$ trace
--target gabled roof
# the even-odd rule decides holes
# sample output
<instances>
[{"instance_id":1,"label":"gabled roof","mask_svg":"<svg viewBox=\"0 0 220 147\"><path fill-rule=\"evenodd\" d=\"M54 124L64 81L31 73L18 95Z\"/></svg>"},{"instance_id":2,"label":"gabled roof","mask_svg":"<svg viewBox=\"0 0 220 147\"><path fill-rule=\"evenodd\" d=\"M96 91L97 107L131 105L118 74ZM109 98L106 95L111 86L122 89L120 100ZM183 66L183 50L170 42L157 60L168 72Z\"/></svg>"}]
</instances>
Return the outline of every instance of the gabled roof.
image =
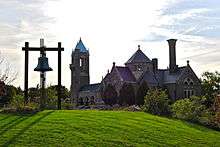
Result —
<instances>
[{"instance_id":1,"label":"gabled roof","mask_svg":"<svg viewBox=\"0 0 220 147\"><path fill-rule=\"evenodd\" d=\"M94 83L96 84L91 84L83 86L80 88L80 91L98 91L100 87L101 84L99 83Z\"/></svg>"},{"instance_id":2,"label":"gabled roof","mask_svg":"<svg viewBox=\"0 0 220 147\"><path fill-rule=\"evenodd\" d=\"M159 72L163 72L163 82L164 84L175 83L177 82L183 73L186 68L186 66L182 66L184 67L179 67L177 71L174 73L170 73L169 69L164 70L160 70Z\"/></svg>"},{"instance_id":3,"label":"gabled roof","mask_svg":"<svg viewBox=\"0 0 220 147\"><path fill-rule=\"evenodd\" d=\"M123 81L130 82L135 82L136 80L129 68L127 67L116 66L115 68L116 68L119 74Z\"/></svg>"},{"instance_id":4,"label":"gabled roof","mask_svg":"<svg viewBox=\"0 0 220 147\"><path fill-rule=\"evenodd\" d=\"M80 39L75 48L75 49L79 49L81 53L82 52L88 52L88 51L82 41L81 38Z\"/></svg>"},{"instance_id":5,"label":"gabled roof","mask_svg":"<svg viewBox=\"0 0 220 147\"><path fill-rule=\"evenodd\" d=\"M126 63L126 64L131 63L140 63L147 62L151 62L151 61L139 48Z\"/></svg>"}]
</instances>

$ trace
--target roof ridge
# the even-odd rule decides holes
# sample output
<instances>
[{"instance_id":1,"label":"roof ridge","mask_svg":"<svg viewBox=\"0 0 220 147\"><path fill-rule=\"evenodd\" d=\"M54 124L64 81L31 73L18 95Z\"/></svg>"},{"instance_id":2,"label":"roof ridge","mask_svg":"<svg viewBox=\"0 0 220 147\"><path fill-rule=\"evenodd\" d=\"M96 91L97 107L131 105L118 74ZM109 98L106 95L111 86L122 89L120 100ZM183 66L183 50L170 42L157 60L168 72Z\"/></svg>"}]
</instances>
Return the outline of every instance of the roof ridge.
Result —
<instances>
[{"instance_id":1,"label":"roof ridge","mask_svg":"<svg viewBox=\"0 0 220 147\"><path fill-rule=\"evenodd\" d=\"M133 63L146 62L151 62L151 61L146 55L146 53L145 55L141 49L138 49L131 57L125 64L129 63Z\"/></svg>"},{"instance_id":2,"label":"roof ridge","mask_svg":"<svg viewBox=\"0 0 220 147\"><path fill-rule=\"evenodd\" d=\"M129 68L125 66L115 66L116 68L120 67L118 68Z\"/></svg>"}]
</instances>

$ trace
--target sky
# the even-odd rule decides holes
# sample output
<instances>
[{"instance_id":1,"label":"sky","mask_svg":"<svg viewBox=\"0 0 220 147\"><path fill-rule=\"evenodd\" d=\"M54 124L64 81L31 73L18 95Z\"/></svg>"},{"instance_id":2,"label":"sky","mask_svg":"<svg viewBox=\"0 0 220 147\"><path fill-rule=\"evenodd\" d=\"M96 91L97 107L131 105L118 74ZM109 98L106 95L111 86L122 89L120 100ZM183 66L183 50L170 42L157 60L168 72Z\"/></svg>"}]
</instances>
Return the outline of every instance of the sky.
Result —
<instances>
[{"instance_id":1,"label":"sky","mask_svg":"<svg viewBox=\"0 0 220 147\"><path fill-rule=\"evenodd\" d=\"M177 57L177 64L180 66L186 66L186 60L190 60L190 64L199 78L203 72L220 70L220 0L153 0L153 1L139 0L58 0L0 0L0 57L8 60L14 70L18 71L18 78L12 84L23 87L24 81L24 53L21 49L27 41L31 46L40 47L40 38L44 38L45 45L49 47L57 47L57 42L62 42L62 46L66 49L62 53L62 84L70 88L71 73L69 67L71 63L71 54L77 43L80 37L90 52L90 75L91 83L96 83L101 81L102 77L106 75L108 69L111 69L113 61L116 65L121 66L127 61L138 48L139 44L143 52L150 58L158 58L159 68L166 69L169 64L169 53L167 39L173 38L178 39L176 47ZM39 82L39 73L34 71L38 61L39 52L31 52L29 58L29 87L36 86ZM57 84L57 52L46 52L49 59L49 64L53 71L47 73L47 85Z\"/></svg>"}]
</instances>

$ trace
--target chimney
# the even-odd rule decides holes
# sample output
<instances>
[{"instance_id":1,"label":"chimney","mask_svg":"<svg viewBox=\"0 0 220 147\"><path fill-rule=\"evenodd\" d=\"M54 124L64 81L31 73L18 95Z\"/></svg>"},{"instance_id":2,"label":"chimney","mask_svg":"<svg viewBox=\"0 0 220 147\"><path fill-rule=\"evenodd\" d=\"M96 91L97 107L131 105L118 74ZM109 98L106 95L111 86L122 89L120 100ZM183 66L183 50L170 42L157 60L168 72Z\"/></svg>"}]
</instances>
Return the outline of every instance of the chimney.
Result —
<instances>
[{"instance_id":1,"label":"chimney","mask_svg":"<svg viewBox=\"0 0 220 147\"><path fill-rule=\"evenodd\" d=\"M174 73L175 72L177 68L176 61L176 43L177 39L169 39L168 41L167 39L169 46L169 68L171 73Z\"/></svg>"},{"instance_id":2,"label":"chimney","mask_svg":"<svg viewBox=\"0 0 220 147\"><path fill-rule=\"evenodd\" d=\"M157 58L153 58L152 60L153 68L153 72L156 72L158 69L158 59Z\"/></svg>"}]
</instances>

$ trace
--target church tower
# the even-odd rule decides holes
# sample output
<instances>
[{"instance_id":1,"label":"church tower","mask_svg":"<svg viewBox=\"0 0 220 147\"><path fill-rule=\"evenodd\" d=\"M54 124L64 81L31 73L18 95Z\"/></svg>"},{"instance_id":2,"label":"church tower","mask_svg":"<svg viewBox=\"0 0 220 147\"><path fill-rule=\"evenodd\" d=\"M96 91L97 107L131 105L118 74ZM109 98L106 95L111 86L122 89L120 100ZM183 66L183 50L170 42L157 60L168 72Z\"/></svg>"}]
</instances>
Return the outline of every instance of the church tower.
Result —
<instances>
[{"instance_id":1,"label":"church tower","mask_svg":"<svg viewBox=\"0 0 220 147\"><path fill-rule=\"evenodd\" d=\"M81 39L81 37L77 44L75 48L72 53L72 63L70 64L71 74L71 98L73 103L75 104L79 103L78 102L79 91L82 86L89 85L90 81L89 70L89 52L84 45Z\"/></svg>"}]
</instances>

